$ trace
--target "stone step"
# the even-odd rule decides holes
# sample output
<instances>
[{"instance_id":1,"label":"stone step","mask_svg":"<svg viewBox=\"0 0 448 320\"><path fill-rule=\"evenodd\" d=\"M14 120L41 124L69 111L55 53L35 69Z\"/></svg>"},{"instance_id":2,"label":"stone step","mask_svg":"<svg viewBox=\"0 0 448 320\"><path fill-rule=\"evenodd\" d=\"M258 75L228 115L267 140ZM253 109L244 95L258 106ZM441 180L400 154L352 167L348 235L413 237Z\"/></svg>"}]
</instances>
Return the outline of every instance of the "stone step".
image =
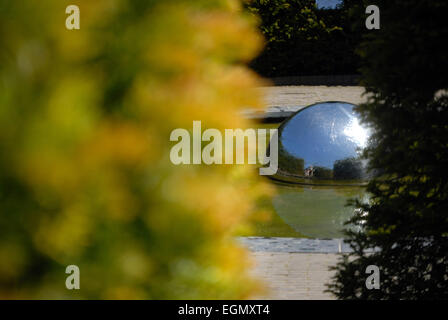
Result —
<instances>
[{"instance_id":1,"label":"stone step","mask_svg":"<svg viewBox=\"0 0 448 320\"><path fill-rule=\"evenodd\" d=\"M343 239L319 239L299 238L277 237L239 237L238 240L252 252L275 252L298 253L343 253L352 251L348 244L343 241Z\"/></svg>"}]
</instances>

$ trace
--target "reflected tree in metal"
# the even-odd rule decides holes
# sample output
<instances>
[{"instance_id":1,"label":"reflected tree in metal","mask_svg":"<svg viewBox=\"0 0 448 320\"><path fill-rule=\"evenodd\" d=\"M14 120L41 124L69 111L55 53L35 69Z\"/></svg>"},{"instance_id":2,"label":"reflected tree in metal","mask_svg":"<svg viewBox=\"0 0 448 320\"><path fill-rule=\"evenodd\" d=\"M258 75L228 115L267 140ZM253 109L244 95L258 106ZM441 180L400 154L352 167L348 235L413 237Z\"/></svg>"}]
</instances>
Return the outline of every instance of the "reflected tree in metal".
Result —
<instances>
[{"instance_id":1,"label":"reflected tree in metal","mask_svg":"<svg viewBox=\"0 0 448 320\"><path fill-rule=\"evenodd\" d=\"M321 183L325 181L330 184L364 184L368 178L366 170L366 160L360 159L361 152L367 145L370 135L370 130L361 124L359 117L354 110L355 105L344 102L326 102L312 105L302 109L285 121L279 128L279 169L276 178L281 178L284 182L303 183Z\"/></svg>"}]
</instances>

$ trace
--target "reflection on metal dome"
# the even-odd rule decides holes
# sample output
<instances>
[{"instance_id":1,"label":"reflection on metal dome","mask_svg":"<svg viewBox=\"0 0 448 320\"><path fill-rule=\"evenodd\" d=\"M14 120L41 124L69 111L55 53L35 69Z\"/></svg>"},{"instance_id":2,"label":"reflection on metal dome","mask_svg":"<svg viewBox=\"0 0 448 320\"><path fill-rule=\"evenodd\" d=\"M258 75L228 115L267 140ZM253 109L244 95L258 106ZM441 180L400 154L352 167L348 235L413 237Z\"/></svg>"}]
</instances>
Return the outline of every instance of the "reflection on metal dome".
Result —
<instances>
[{"instance_id":1,"label":"reflection on metal dome","mask_svg":"<svg viewBox=\"0 0 448 320\"><path fill-rule=\"evenodd\" d=\"M366 171L366 161L360 158L361 150L367 146L370 135L370 130L362 125L358 116L354 109L355 105L343 102L326 102L312 105L301 110L285 121L279 128L279 168L277 176L273 179L279 179L285 182L310 184L352 184L356 185L363 184L368 178Z\"/></svg>"}]
</instances>

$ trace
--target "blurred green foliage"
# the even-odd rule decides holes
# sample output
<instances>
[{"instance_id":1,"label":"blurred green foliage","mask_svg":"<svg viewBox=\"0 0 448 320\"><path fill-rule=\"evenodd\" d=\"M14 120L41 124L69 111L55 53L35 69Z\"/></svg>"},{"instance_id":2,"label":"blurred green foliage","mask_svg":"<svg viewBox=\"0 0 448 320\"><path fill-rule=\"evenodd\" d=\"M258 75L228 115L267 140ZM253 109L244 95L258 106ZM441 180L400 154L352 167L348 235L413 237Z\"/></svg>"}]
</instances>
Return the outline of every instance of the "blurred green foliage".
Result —
<instances>
[{"instance_id":1,"label":"blurred green foliage","mask_svg":"<svg viewBox=\"0 0 448 320\"><path fill-rule=\"evenodd\" d=\"M203 126L214 128L245 128L248 124L240 115L241 106L259 106L258 97L251 94L259 80L243 66L260 50L262 41L250 16L244 14L239 1L209 0L184 1L102 0L93 1L37 0L18 1L2 0L0 7L0 298L99 298L156 299L247 298L256 292L258 285L245 271L249 263L246 252L235 244L232 234L258 210L258 199L268 195L271 189L260 181L254 168L243 166L173 166L169 159L169 133L176 128L191 128L192 120L202 120ZM65 287L65 267L72 264L79 266L81 273L81 290L68 291ZM65 29L65 7L71 4L79 5L81 15L81 30Z\"/></svg>"},{"instance_id":2,"label":"blurred green foliage","mask_svg":"<svg viewBox=\"0 0 448 320\"><path fill-rule=\"evenodd\" d=\"M448 67L446 42L448 38L448 3L444 1L402 0L398 1L379 0L363 2L353 9L354 16L362 17L367 4L376 4L381 10L381 30L366 31L359 51L362 58L362 81L370 95L369 101L358 108L365 123L374 129L371 144L365 153L371 168L382 174L369 182L367 190L372 196L370 203L356 202L357 214L348 222L360 228L361 232L347 231L347 239L354 250L353 254L346 256L336 268L337 272L330 289L341 299L448 299L448 293L448 137ZM365 270L368 265L377 265L380 270L380 290L367 290L365 283ZM365 19L357 19L355 27L364 27ZM373 254L365 251L370 248L377 248Z\"/></svg>"}]
</instances>

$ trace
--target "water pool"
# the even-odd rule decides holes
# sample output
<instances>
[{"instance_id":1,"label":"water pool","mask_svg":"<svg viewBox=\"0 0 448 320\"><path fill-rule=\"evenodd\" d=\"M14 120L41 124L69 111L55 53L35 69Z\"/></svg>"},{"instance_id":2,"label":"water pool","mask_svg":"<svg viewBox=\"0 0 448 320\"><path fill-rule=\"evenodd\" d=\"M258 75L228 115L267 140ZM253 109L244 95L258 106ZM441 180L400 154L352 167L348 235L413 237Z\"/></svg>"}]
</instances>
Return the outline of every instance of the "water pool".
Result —
<instances>
[{"instance_id":1,"label":"water pool","mask_svg":"<svg viewBox=\"0 0 448 320\"><path fill-rule=\"evenodd\" d=\"M263 221L256 221L252 231L243 235L246 236L287 237L324 238L343 238L342 230L345 222L353 215L354 208L346 206L347 200L351 198L357 197L365 199L366 195L363 188L346 188L334 189L323 187L308 187L296 186L292 187L275 184L276 193L272 198L270 203L266 203L266 207L272 212L270 219Z\"/></svg>"},{"instance_id":2,"label":"water pool","mask_svg":"<svg viewBox=\"0 0 448 320\"><path fill-rule=\"evenodd\" d=\"M297 232L307 237L318 238L339 238L343 236L342 231L343 225L353 214L354 208L345 206L349 198L358 196L362 197L362 190L356 189L344 189L346 190L323 188L297 187L289 187L277 186L277 193L272 200L275 212L283 221Z\"/></svg>"}]
</instances>

